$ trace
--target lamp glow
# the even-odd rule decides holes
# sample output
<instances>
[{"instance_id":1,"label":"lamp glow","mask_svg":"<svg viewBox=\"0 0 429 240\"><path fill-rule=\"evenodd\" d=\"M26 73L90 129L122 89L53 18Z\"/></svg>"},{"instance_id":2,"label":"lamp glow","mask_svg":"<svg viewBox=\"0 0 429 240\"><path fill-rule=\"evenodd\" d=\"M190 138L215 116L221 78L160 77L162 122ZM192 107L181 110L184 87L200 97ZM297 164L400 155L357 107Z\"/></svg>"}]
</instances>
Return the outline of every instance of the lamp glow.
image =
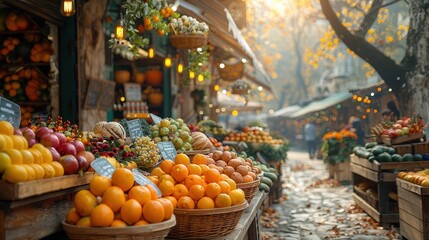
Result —
<instances>
[{"instance_id":1,"label":"lamp glow","mask_svg":"<svg viewBox=\"0 0 429 240\"><path fill-rule=\"evenodd\" d=\"M233 110L231 114L233 115L231 116L238 116L238 111L237 110Z\"/></svg>"},{"instance_id":2,"label":"lamp glow","mask_svg":"<svg viewBox=\"0 0 429 240\"><path fill-rule=\"evenodd\" d=\"M189 72L189 77L190 79L194 79L195 77L195 73L192 71Z\"/></svg>"},{"instance_id":3,"label":"lamp glow","mask_svg":"<svg viewBox=\"0 0 429 240\"><path fill-rule=\"evenodd\" d=\"M62 0L60 8L60 13L64 16L68 17L74 15L75 13L75 1L73 0Z\"/></svg>"},{"instance_id":4,"label":"lamp glow","mask_svg":"<svg viewBox=\"0 0 429 240\"><path fill-rule=\"evenodd\" d=\"M248 61L244 58L243 57L241 61L243 62L241 63L246 63Z\"/></svg>"},{"instance_id":5,"label":"lamp glow","mask_svg":"<svg viewBox=\"0 0 429 240\"><path fill-rule=\"evenodd\" d=\"M225 68L225 64L224 63L220 63L219 66L221 69Z\"/></svg>"},{"instance_id":6,"label":"lamp glow","mask_svg":"<svg viewBox=\"0 0 429 240\"><path fill-rule=\"evenodd\" d=\"M184 67L182 63L180 62L179 62L177 67L177 71L178 73L182 73L184 69Z\"/></svg>"},{"instance_id":7,"label":"lamp glow","mask_svg":"<svg viewBox=\"0 0 429 240\"><path fill-rule=\"evenodd\" d=\"M172 63L171 57L168 55L164 60L164 66L168 68L170 68Z\"/></svg>"},{"instance_id":8,"label":"lamp glow","mask_svg":"<svg viewBox=\"0 0 429 240\"><path fill-rule=\"evenodd\" d=\"M148 51L148 57L150 58L154 58L155 53L154 52L154 48L152 47L150 47Z\"/></svg>"},{"instance_id":9,"label":"lamp glow","mask_svg":"<svg viewBox=\"0 0 429 240\"><path fill-rule=\"evenodd\" d=\"M203 82L204 80L204 76L201 74L200 73L197 77L198 82Z\"/></svg>"},{"instance_id":10,"label":"lamp glow","mask_svg":"<svg viewBox=\"0 0 429 240\"><path fill-rule=\"evenodd\" d=\"M124 25L123 27L123 22L121 19L115 27L115 37L120 40L124 39L125 34Z\"/></svg>"},{"instance_id":11,"label":"lamp glow","mask_svg":"<svg viewBox=\"0 0 429 240\"><path fill-rule=\"evenodd\" d=\"M219 85L215 85L214 88L215 91L219 91L220 90L220 86Z\"/></svg>"}]
</instances>

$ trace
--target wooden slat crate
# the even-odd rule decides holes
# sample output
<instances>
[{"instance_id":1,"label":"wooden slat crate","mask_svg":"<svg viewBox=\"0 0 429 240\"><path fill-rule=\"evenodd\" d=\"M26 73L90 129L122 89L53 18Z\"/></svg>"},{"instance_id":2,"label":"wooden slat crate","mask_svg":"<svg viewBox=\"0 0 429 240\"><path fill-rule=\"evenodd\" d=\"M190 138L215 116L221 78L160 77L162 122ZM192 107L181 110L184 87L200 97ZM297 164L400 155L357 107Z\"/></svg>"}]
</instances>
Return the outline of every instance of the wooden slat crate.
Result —
<instances>
[{"instance_id":1,"label":"wooden slat crate","mask_svg":"<svg viewBox=\"0 0 429 240\"><path fill-rule=\"evenodd\" d=\"M402 144L400 145L393 145L392 147L395 149L396 153L400 155L404 155L404 154L408 153L412 154L413 152L413 145L409 144Z\"/></svg>"},{"instance_id":2,"label":"wooden slat crate","mask_svg":"<svg viewBox=\"0 0 429 240\"><path fill-rule=\"evenodd\" d=\"M429 240L429 187L425 187L397 178L396 182L397 182L398 191L400 226L400 231L401 235L405 237L409 240Z\"/></svg>"},{"instance_id":3,"label":"wooden slat crate","mask_svg":"<svg viewBox=\"0 0 429 240\"><path fill-rule=\"evenodd\" d=\"M413 144L414 154L429 154L429 142L427 141L428 142L416 143Z\"/></svg>"}]
</instances>

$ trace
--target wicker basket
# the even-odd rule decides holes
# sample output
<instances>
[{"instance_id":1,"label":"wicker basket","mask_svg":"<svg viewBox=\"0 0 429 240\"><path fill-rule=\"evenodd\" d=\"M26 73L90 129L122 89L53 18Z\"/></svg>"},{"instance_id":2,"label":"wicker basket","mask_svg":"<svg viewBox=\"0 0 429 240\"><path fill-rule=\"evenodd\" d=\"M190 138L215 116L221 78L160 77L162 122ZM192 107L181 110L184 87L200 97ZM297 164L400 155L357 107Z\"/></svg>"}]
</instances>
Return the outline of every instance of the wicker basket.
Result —
<instances>
[{"instance_id":1,"label":"wicker basket","mask_svg":"<svg viewBox=\"0 0 429 240\"><path fill-rule=\"evenodd\" d=\"M248 207L248 203L245 200L242 204L224 208L206 209L175 209L174 214L177 220L177 224L172 228L168 236L168 239L212 239L224 236L233 231L238 223L244 210Z\"/></svg>"},{"instance_id":2,"label":"wicker basket","mask_svg":"<svg viewBox=\"0 0 429 240\"><path fill-rule=\"evenodd\" d=\"M232 82L238 79L242 78L244 70L244 65L242 62L238 62L238 63L230 65L225 65L225 67L223 68L218 67L219 75L221 79L228 82Z\"/></svg>"},{"instance_id":3,"label":"wicker basket","mask_svg":"<svg viewBox=\"0 0 429 240\"><path fill-rule=\"evenodd\" d=\"M238 189L239 188L242 189L245 193L245 197L248 203L250 203L252 199L255 195L258 189L259 189L260 179L262 178L258 177L257 179L251 182L245 183L240 183L236 184Z\"/></svg>"},{"instance_id":4,"label":"wicker basket","mask_svg":"<svg viewBox=\"0 0 429 240\"><path fill-rule=\"evenodd\" d=\"M240 95L249 94L249 90L248 88L242 89L232 88L232 94Z\"/></svg>"},{"instance_id":5,"label":"wicker basket","mask_svg":"<svg viewBox=\"0 0 429 240\"><path fill-rule=\"evenodd\" d=\"M144 226L132 226L120 228L106 227L82 227L68 224L64 221L62 222L63 228L67 234L70 239L123 239L152 239L160 240L165 239L168 234L173 226L176 225L176 219L174 215L168 220L160 223L149 224Z\"/></svg>"}]
</instances>

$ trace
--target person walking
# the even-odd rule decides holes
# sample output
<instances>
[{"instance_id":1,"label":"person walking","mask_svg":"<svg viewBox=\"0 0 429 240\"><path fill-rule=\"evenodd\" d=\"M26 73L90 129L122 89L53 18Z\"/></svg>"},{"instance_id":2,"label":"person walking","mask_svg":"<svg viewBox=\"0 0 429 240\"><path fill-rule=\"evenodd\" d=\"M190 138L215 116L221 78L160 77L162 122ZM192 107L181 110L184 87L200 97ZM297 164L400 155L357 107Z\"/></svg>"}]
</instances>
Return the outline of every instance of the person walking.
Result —
<instances>
[{"instance_id":1,"label":"person walking","mask_svg":"<svg viewBox=\"0 0 429 240\"><path fill-rule=\"evenodd\" d=\"M308 151L310 159L314 159L316 151L316 127L313 121L310 120L305 124L304 129L304 137L307 144Z\"/></svg>"}]
</instances>

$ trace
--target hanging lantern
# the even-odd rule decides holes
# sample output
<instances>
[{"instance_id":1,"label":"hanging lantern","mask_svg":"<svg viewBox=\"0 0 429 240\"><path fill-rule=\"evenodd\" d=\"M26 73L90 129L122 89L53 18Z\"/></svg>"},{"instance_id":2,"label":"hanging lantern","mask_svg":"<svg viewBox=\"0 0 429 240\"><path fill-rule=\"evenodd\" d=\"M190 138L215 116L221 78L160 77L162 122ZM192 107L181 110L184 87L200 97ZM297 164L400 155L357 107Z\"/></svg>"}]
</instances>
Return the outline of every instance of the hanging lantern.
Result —
<instances>
[{"instance_id":1,"label":"hanging lantern","mask_svg":"<svg viewBox=\"0 0 429 240\"><path fill-rule=\"evenodd\" d=\"M125 35L125 30L122 18L121 21L120 19L115 27L115 37L120 40L124 39Z\"/></svg>"},{"instance_id":2,"label":"hanging lantern","mask_svg":"<svg viewBox=\"0 0 429 240\"><path fill-rule=\"evenodd\" d=\"M64 16L69 17L75 14L75 1L73 0L62 0L61 2L60 9L60 13Z\"/></svg>"},{"instance_id":3,"label":"hanging lantern","mask_svg":"<svg viewBox=\"0 0 429 240\"><path fill-rule=\"evenodd\" d=\"M148 51L148 57L150 58L154 58L155 55L154 48L151 46Z\"/></svg>"},{"instance_id":4,"label":"hanging lantern","mask_svg":"<svg viewBox=\"0 0 429 240\"><path fill-rule=\"evenodd\" d=\"M167 55L165 59L164 60L164 66L168 68L170 68L172 63L172 60L170 55Z\"/></svg>"}]
</instances>

